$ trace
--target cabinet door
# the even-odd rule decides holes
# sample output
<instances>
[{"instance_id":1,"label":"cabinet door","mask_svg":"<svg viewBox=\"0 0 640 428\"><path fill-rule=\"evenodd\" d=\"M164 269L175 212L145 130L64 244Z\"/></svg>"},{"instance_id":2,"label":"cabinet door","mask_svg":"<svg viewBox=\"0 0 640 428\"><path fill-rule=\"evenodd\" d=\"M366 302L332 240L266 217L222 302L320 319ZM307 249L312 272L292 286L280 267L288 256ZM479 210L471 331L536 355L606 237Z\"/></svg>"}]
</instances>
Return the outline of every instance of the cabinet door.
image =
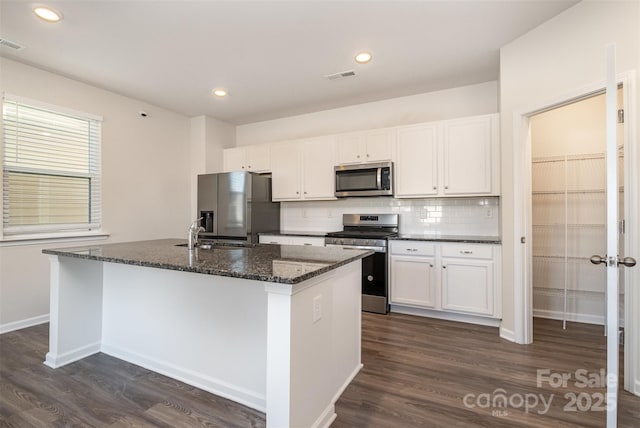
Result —
<instances>
[{"instance_id":1,"label":"cabinet door","mask_svg":"<svg viewBox=\"0 0 640 428\"><path fill-rule=\"evenodd\" d=\"M247 170L257 172L268 172L270 169L270 145L264 144L260 144L262 145L246 146L246 166Z\"/></svg>"},{"instance_id":2,"label":"cabinet door","mask_svg":"<svg viewBox=\"0 0 640 428\"><path fill-rule=\"evenodd\" d=\"M432 308L436 306L435 289L436 285L435 272L435 258L431 257L393 256L390 259L391 285L391 303L404 304Z\"/></svg>"},{"instance_id":3,"label":"cabinet door","mask_svg":"<svg viewBox=\"0 0 640 428\"><path fill-rule=\"evenodd\" d=\"M350 134L337 135L337 142L338 164L356 164L364 162L364 158L362 156L362 143L363 137L362 133L354 133Z\"/></svg>"},{"instance_id":4,"label":"cabinet door","mask_svg":"<svg viewBox=\"0 0 640 428\"><path fill-rule=\"evenodd\" d=\"M443 193L447 195L472 194L489 194L492 190L491 184L492 172L492 139L491 116L482 117L445 122L444 127L443 148L444 160L444 188Z\"/></svg>"},{"instance_id":5,"label":"cabinet door","mask_svg":"<svg viewBox=\"0 0 640 428\"><path fill-rule=\"evenodd\" d=\"M364 162L378 162L391 160L391 150L392 136L393 134L391 129L380 129L382 130L369 131L364 134Z\"/></svg>"},{"instance_id":6,"label":"cabinet door","mask_svg":"<svg viewBox=\"0 0 640 428\"><path fill-rule=\"evenodd\" d=\"M395 161L396 186L395 197L412 197L429 196L438 194L438 127L433 125L398 128L397 135Z\"/></svg>"},{"instance_id":7,"label":"cabinet door","mask_svg":"<svg viewBox=\"0 0 640 428\"><path fill-rule=\"evenodd\" d=\"M245 147L239 147L237 148L231 148L223 150L223 171L225 172L246 171L245 164Z\"/></svg>"},{"instance_id":8,"label":"cabinet door","mask_svg":"<svg viewBox=\"0 0 640 428\"><path fill-rule=\"evenodd\" d=\"M482 315L494 315L494 295L493 262L478 260L462 260L450 258L442 258L442 309Z\"/></svg>"},{"instance_id":9,"label":"cabinet door","mask_svg":"<svg viewBox=\"0 0 640 428\"><path fill-rule=\"evenodd\" d=\"M305 141L303 149L303 195L304 199L324 200L331 200L336 199L335 194L335 174L334 170L335 162L335 137L322 137L316 139Z\"/></svg>"},{"instance_id":10,"label":"cabinet door","mask_svg":"<svg viewBox=\"0 0 640 428\"><path fill-rule=\"evenodd\" d=\"M292 200L299 200L301 197L301 145L296 142L275 144L271 149L272 159L271 163L272 175L272 199L275 201Z\"/></svg>"}]
</instances>

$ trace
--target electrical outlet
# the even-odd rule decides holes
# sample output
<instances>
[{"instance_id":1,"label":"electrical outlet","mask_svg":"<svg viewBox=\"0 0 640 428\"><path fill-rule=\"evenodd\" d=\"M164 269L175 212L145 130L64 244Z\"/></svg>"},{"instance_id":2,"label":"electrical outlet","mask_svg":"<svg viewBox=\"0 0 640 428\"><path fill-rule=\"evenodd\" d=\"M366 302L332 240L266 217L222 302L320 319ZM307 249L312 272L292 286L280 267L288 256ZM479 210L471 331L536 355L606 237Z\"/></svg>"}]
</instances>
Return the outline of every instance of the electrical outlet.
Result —
<instances>
[{"instance_id":1,"label":"electrical outlet","mask_svg":"<svg viewBox=\"0 0 640 428\"><path fill-rule=\"evenodd\" d=\"M319 295L313 298L313 322L315 323L319 321L322 317L322 295Z\"/></svg>"},{"instance_id":2,"label":"electrical outlet","mask_svg":"<svg viewBox=\"0 0 640 428\"><path fill-rule=\"evenodd\" d=\"M487 208L485 214L487 218L492 218L493 216L493 209L491 208Z\"/></svg>"}]
</instances>

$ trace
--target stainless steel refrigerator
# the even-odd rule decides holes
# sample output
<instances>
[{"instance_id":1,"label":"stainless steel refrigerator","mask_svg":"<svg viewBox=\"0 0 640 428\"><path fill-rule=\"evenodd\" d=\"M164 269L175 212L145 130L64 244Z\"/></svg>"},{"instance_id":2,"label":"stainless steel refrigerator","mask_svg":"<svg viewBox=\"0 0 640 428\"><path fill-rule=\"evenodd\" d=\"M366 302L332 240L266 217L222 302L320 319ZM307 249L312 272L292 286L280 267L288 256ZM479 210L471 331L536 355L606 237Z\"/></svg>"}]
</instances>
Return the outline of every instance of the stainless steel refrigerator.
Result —
<instances>
[{"instance_id":1,"label":"stainless steel refrigerator","mask_svg":"<svg viewBox=\"0 0 640 428\"><path fill-rule=\"evenodd\" d=\"M201 219L201 226L206 230L200 233L200 238L205 240L210 239L245 240L252 243L258 243L258 233L280 231L280 202L271 202L271 177L248 172L223 173L198 175L198 200L197 209Z\"/></svg>"}]
</instances>

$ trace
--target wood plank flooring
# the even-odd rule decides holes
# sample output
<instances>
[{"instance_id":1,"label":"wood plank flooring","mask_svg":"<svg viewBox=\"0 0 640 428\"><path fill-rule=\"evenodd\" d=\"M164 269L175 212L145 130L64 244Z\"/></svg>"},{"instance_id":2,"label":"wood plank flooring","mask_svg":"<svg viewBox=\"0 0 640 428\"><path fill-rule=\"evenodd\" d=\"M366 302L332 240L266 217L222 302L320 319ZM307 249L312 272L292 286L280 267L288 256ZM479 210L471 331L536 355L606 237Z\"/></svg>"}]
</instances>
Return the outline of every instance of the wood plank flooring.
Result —
<instances>
[{"instance_id":1,"label":"wood plank flooring","mask_svg":"<svg viewBox=\"0 0 640 428\"><path fill-rule=\"evenodd\" d=\"M394 314L384 316L363 313L363 370L346 390L336 405L337 417L332 428L364 427L605 427L605 412L587 410L587 398L594 403L605 388L577 388L575 378L568 381L566 387L552 388L547 381L538 389L536 382L537 369L549 369L551 374L575 373L576 369L585 369L589 374L598 373L605 365L605 339L599 326L570 323L564 332L557 321L535 319L535 344L522 347L500 339L494 328ZM147 370L103 354L98 354L54 371L42 364L48 345L48 324L0 335L0 427L265 427L264 414ZM621 391L619 410L619 427L640 427L640 398ZM492 407L492 400L502 392L508 401L506 407ZM573 407L565 394L575 394L578 400ZM518 397L529 400L531 407L527 412ZM540 397L552 403L546 411ZM534 408L533 396L540 400Z\"/></svg>"}]
</instances>

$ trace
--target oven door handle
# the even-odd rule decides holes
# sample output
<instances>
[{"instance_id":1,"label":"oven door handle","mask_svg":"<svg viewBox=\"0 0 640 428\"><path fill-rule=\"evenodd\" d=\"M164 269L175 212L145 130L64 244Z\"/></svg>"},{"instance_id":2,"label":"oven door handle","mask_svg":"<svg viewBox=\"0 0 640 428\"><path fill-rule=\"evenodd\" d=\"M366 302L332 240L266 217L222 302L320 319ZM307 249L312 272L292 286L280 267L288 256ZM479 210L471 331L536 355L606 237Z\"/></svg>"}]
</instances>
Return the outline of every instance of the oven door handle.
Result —
<instances>
[{"instance_id":1,"label":"oven door handle","mask_svg":"<svg viewBox=\"0 0 640 428\"><path fill-rule=\"evenodd\" d=\"M368 250L372 250L379 253L386 253L386 247L372 246L353 246L349 245L333 244L325 244L326 247L339 247L343 249L347 249Z\"/></svg>"}]
</instances>

